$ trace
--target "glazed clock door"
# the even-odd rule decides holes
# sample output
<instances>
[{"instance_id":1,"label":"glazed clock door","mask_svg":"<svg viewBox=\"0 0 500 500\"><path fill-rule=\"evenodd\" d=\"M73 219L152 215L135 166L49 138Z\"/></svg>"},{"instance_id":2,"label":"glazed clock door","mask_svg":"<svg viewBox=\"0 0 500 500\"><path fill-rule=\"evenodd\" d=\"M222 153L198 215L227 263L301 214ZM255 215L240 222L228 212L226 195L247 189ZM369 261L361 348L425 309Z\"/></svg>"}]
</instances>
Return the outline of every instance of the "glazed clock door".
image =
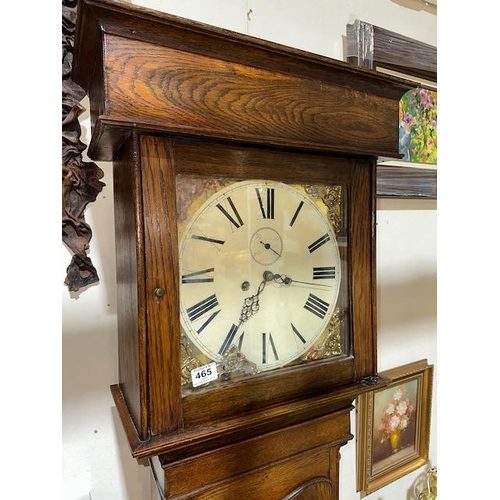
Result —
<instances>
[{"instance_id":1,"label":"glazed clock door","mask_svg":"<svg viewBox=\"0 0 500 500\"><path fill-rule=\"evenodd\" d=\"M189 221L180 242L181 310L182 325L190 340L208 359L220 362L232 346L260 371L279 368L303 356L325 330L333 313L340 289L341 273L340 255L334 231L325 213L303 189L274 181L251 180L238 182L228 182L204 203Z\"/></svg>"}]
</instances>

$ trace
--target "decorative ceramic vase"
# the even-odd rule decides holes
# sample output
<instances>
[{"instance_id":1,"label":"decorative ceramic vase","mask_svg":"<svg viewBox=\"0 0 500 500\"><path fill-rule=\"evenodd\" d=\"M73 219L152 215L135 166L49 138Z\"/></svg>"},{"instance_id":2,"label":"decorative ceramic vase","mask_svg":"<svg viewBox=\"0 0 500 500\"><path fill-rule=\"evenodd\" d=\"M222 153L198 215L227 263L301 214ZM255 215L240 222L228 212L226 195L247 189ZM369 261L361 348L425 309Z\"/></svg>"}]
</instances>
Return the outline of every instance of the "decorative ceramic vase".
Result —
<instances>
[{"instance_id":1,"label":"decorative ceramic vase","mask_svg":"<svg viewBox=\"0 0 500 500\"><path fill-rule=\"evenodd\" d=\"M401 435L401 429L397 428L391 433L390 438L390 442L391 448L393 453L396 453L398 451L399 443Z\"/></svg>"}]
</instances>

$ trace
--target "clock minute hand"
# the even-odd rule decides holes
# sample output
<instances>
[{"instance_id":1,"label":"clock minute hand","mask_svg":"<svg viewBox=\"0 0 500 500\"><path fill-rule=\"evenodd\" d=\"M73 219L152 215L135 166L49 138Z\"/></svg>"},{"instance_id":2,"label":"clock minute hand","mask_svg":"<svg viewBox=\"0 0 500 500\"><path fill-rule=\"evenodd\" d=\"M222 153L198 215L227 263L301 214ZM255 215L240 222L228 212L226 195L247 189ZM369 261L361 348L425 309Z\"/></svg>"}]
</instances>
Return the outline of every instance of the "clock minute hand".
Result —
<instances>
[{"instance_id":1,"label":"clock minute hand","mask_svg":"<svg viewBox=\"0 0 500 500\"><path fill-rule=\"evenodd\" d=\"M296 280L284 275L274 274L273 279L276 283L281 284L288 286L295 284L301 284L311 286L331 288L331 285L327 285L319 283L309 282L304 281Z\"/></svg>"}]
</instances>

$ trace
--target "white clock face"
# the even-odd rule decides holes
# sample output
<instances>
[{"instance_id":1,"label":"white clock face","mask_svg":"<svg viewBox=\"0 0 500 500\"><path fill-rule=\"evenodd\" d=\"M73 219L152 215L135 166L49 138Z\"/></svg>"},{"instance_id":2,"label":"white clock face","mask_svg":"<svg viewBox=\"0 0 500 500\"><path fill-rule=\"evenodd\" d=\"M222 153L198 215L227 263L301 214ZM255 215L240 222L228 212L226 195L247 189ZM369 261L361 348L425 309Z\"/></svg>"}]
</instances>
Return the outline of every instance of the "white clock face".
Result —
<instances>
[{"instance_id":1,"label":"white clock face","mask_svg":"<svg viewBox=\"0 0 500 500\"><path fill-rule=\"evenodd\" d=\"M220 361L230 347L234 346L261 370L275 369L286 365L306 353L327 327L337 301L341 278L341 260L335 234L327 217L307 195L284 183L265 181L242 181L221 189L205 202L188 223L180 242L180 296L181 324L191 341L210 359Z\"/></svg>"}]
</instances>

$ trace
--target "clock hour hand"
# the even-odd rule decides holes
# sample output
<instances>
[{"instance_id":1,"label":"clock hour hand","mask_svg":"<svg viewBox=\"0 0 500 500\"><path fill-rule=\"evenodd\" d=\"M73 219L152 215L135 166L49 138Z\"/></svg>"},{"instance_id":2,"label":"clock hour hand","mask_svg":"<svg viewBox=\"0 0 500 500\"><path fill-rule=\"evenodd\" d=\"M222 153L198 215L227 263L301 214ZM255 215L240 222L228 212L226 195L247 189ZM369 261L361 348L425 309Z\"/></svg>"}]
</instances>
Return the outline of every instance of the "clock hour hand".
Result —
<instances>
[{"instance_id":1,"label":"clock hour hand","mask_svg":"<svg viewBox=\"0 0 500 500\"><path fill-rule=\"evenodd\" d=\"M274 274L273 277L273 281L276 283L288 286L295 284L301 284L310 286L321 287L332 288L330 287L332 286L319 283L309 282L297 280L295 280L285 275Z\"/></svg>"},{"instance_id":2,"label":"clock hour hand","mask_svg":"<svg viewBox=\"0 0 500 500\"><path fill-rule=\"evenodd\" d=\"M245 298L242 307L240 315L240 320L239 325L245 322L255 314L258 312L260 307L259 302L259 297L264 289L267 282L273 281L275 275L270 271L265 271L263 274L263 279L259 286L256 294L250 296Z\"/></svg>"}]
</instances>

